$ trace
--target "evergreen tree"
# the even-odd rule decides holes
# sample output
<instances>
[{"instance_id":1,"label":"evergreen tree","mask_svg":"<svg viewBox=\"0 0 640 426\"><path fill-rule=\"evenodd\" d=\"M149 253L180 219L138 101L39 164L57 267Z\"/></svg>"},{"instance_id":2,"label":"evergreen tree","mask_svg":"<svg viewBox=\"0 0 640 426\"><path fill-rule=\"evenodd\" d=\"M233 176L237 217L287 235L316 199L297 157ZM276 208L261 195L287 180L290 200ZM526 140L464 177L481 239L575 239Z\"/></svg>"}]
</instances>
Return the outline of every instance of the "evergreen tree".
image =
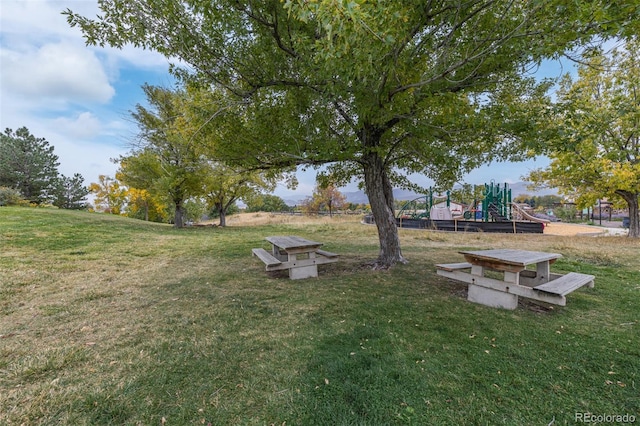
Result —
<instances>
[{"instance_id":1,"label":"evergreen tree","mask_svg":"<svg viewBox=\"0 0 640 426\"><path fill-rule=\"evenodd\" d=\"M53 203L57 207L65 209L72 209L77 210L86 209L88 205L87 196L90 192L88 188L84 184L84 179L81 174L76 173L73 177L67 177L61 174L55 185L53 193L54 198Z\"/></svg>"},{"instance_id":2,"label":"evergreen tree","mask_svg":"<svg viewBox=\"0 0 640 426\"><path fill-rule=\"evenodd\" d=\"M39 204L51 201L54 193L58 175L58 156L53 153L54 148L43 138L36 138L25 126L14 131L8 128L0 136L0 185L18 190L26 200Z\"/></svg>"}]
</instances>

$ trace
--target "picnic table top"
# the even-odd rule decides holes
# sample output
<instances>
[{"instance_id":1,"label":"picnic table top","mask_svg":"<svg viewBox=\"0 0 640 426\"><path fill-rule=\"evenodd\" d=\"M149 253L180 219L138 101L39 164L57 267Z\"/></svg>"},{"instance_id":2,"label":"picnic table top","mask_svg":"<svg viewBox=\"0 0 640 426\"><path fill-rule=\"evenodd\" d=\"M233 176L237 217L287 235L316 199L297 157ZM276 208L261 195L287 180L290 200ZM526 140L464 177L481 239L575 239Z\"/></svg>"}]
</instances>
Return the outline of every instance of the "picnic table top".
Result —
<instances>
[{"instance_id":1,"label":"picnic table top","mask_svg":"<svg viewBox=\"0 0 640 426\"><path fill-rule=\"evenodd\" d=\"M312 250L320 247L324 244L319 242L308 240L304 238L296 236L269 236L264 238L273 245L285 250L302 249L308 249Z\"/></svg>"},{"instance_id":2,"label":"picnic table top","mask_svg":"<svg viewBox=\"0 0 640 426\"><path fill-rule=\"evenodd\" d=\"M468 251L460 251L470 263L487 262L498 263L523 267L532 264L549 261L553 261L563 256L557 253L552 253L511 249L490 249L492 250Z\"/></svg>"}]
</instances>

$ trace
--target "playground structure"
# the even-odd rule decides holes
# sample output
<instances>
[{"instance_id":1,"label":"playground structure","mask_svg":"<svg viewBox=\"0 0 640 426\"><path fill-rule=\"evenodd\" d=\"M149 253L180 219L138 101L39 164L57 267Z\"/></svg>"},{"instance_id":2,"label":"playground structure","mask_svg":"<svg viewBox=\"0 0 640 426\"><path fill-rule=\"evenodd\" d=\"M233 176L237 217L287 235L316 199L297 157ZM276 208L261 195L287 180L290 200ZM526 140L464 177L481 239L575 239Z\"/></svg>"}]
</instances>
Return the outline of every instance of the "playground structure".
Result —
<instances>
[{"instance_id":1,"label":"playground structure","mask_svg":"<svg viewBox=\"0 0 640 426\"><path fill-rule=\"evenodd\" d=\"M507 183L503 185L492 183L484 185L484 191L481 199L474 199L472 203L466 206L452 201L450 190L443 194L435 194L431 188L427 195L419 197L404 204L396 218L399 227L419 228L455 231L472 231L514 233L542 233L547 220L535 217L523 207L512 202L511 191Z\"/></svg>"}]
</instances>

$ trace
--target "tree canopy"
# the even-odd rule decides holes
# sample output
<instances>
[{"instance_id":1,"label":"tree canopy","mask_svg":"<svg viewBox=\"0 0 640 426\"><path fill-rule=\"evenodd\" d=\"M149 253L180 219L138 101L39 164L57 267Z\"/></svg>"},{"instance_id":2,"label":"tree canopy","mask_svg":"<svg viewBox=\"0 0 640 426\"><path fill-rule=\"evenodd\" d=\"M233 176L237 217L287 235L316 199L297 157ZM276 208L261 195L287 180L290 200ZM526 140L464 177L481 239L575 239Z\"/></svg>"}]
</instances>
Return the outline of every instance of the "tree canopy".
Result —
<instances>
[{"instance_id":1,"label":"tree canopy","mask_svg":"<svg viewBox=\"0 0 640 426\"><path fill-rule=\"evenodd\" d=\"M569 75L565 76L557 93L557 117L551 124L557 134L543 148L551 159L549 168L531 173L531 181L559 188L563 193L575 196L579 207L593 206L598 198L622 199L629 209L630 219L629 236L640 237L640 224L638 204L640 193L640 41L635 38L610 54L596 52L578 69L578 77L574 82Z\"/></svg>"},{"instance_id":2,"label":"tree canopy","mask_svg":"<svg viewBox=\"0 0 640 426\"><path fill-rule=\"evenodd\" d=\"M156 50L189 66L173 68L177 75L224 92L228 104L241 104L252 123L216 154L250 167L267 167L329 164L328 174L336 185L355 178L364 183L378 230L380 249L377 265L384 268L403 261L394 215L393 186L410 186L405 173L420 173L449 184L465 172L490 159L522 156L519 141L533 135L537 106L547 87L527 78L525 73L545 59L576 49L597 34L627 36L637 30L638 3L632 0L583 2L552 0L536 2L491 1L452 2L447 0L391 2L361 0L322 2L299 0L184 0L104 0L99 3L103 14L94 21L67 11L69 24L81 26L88 43L121 47L128 43Z\"/></svg>"},{"instance_id":3,"label":"tree canopy","mask_svg":"<svg viewBox=\"0 0 640 426\"><path fill-rule=\"evenodd\" d=\"M184 227L186 211L183 204L191 197L202 194L201 176L205 174L206 163L202 160L196 141L192 137L192 125L183 114L186 95L184 91L167 89L146 84L143 88L149 107L138 104L132 115L140 130L139 137L140 145L128 155L120 158L121 167L118 172L121 181L131 187L147 190L153 194L162 194L171 204L175 213L173 222L176 227Z\"/></svg>"},{"instance_id":4,"label":"tree canopy","mask_svg":"<svg viewBox=\"0 0 640 426\"><path fill-rule=\"evenodd\" d=\"M8 129L0 136L0 187L10 188L18 192L21 198L31 203L38 204L52 203L54 206L65 209L86 209L88 205L86 197L90 192L88 188L84 186L84 178L76 172L71 178L58 173L58 156L54 153L54 149L45 138L36 138L25 126L15 131Z\"/></svg>"},{"instance_id":5,"label":"tree canopy","mask_svg":"<svg viewBox=\"0 0 640 426\"><path fill-rule=\"evenodd\" d=\"M162 196L151 194L148 190L129 187L127 190L127 201L126 212L127 216L147 221L160 222L166 222L170 221L168 207ZM120 177L117 173L116 178Z\"/></svg>"}]
</instances>

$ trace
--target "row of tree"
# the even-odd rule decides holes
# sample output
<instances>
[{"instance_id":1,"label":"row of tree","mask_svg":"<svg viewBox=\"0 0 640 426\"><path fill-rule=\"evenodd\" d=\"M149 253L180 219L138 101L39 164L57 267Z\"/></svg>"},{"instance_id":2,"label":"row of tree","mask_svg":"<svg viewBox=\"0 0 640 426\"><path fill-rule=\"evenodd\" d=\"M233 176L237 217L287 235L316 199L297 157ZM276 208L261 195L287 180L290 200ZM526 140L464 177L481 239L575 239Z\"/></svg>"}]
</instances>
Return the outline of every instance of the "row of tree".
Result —
<instances>
[{"instance_id":1,"label":"row of tree","mask_svg":"<svg viewBox=\"0 0 640 426\"><path fill-rule=\"evenodd\" d=\"M144 86L151 108L139 106L133 115L142 130L139 147L119 159L120 167L115 178L104 175L85 188L83 176L76 174L70 178L58 173L58 156L54 154L54 149L45 138L36 138L24 127L14 131L6 129L0 140L0 185L1 189L0 204L17 204L24 202L40 205L48 204L67 209L88 209L87 194L94 193L95 210L113 214L125 214L130 217L160 222L172 222L181 227L186 220L198 219L205 214L220 218L220 225L224 227L226 215L231 211L237 211L236 202L241 199L247 206L247 211L288 211L292 209L279 197L261 192L274 189L276 181L283 175L256 171L238 172L223 164L206 157L206 151L195 152L195 145L180 137L170 137L166 114L172 114L174 122L183 112L175 107L184 93L148 86ZM317 187L312 196L302 202L301 209L311 215L325 210L330 214L346 205L345 197L332 185L325 188Z\"/></svg>"},{"instance_id":2,"label":"row of tree","mask_svg":"<svg viewBox=\"0 0 640 426\"><path fill-rule=\"evenodd\" d=\"M537 82L529 72L546 59L580 54L588 44L608 39L631 40L640 32L640 6L636 0L577 2L546 0L533 2L493 1L452 2L447 0L398 2L277 0L230 0L136 1L105 0L100 2L101 14L93 20L66 10L69 24L80 27L89 44L120 47L130 43L178 59L187 66L172 69L184 81L201 89L192 112L199 126L184 128L184 138L200 148L211 146L200 134L213 126L223 143L214 143L211 157L248 169L327 165L327 175L337 187L355 178L363 182L378 229L380 249L377 265L383 268L404 261L394 217L393 187L412 187L406 176L417 172L432 178L443 187L450 187L463 173L491 160L523 158L544 150L550 100L546 95L550 82Z\"/></svg>"},{"instance_id":3,"label":"row of tree","mask_svg":"<svg viewBox=\"0 0 640 426\"><path fill-rule=\"evenodd\" d=\"M54 154L54 149L45 138L36 138L25 126L14 131L8 128L0 136L0 187L4 187L2 199L17 203L21 201L33 204L52 204L60 208L69 209L87 209L87 196L89 191L84 184L84 179L78 172L71 177L64 176L58 172L58 156Z\"/></svg>"},{"instance_id":4,"label":"row of tree","mask_svg":"<svg viewBox=\"0 0 640 426\"><path fill-rule=\"evenodd\" d=\"M98 182L92 182L89 187L94 196L95 210L104 213L122 215L140 220L169 223L175 219L175 209L171 204L167 194L160 192L154 194L144 189L128 187L116 178L100 174ZM241 200L245 205L244 212L285 212L294 211L293 207L288 206L282 198L275 195L256 192L249 193L245 190ZM184 215L184 220L188 222L197 222L204 217L211 218L221 218L219 208L204 197L191 197L183 203ZM236 203L226 203L227 207L222 218L241 211ZM227 188L227 197L238 199L232 196L231 188ZM222 221L221 226L226 225Z\"/></svg>"},{"instance_id":5,"label":"row of tree","mask_svg":"<svg viewBox=\"0 0 640 426\"><path fill-rule=\"evenodd\" d=\"M124 215L131 218L162 223L171 223L175 217L175 213L165 194L151 194L148 190L129 187L125 186L116 178L100 174L98 181L90 184L89 189L94 195L94 201L95 211L109 214ZM204 199L198 198L191 198L184 203L184 220L189 221L199 221L203 216L216 215L211 210ZM234 205L228 211L229 213L239 211Z\"/></svg>"}]
</instances>

